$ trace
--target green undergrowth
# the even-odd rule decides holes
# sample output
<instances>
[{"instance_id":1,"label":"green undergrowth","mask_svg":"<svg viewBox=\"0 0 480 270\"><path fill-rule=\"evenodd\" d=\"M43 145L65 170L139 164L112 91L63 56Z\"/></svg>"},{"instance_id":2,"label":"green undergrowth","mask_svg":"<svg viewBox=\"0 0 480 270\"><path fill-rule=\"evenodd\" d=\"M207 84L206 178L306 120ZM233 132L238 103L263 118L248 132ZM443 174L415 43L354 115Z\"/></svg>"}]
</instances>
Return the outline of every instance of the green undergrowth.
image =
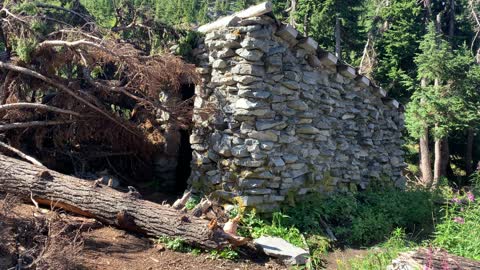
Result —
<instances>
[{"instance_id":1,"label":"green undergrowth","mask_svg":"<svg viewBox=\"0 0 480 270\"><path fill-rule=\"evenodd\" d=\"M409 240L403 229L397 228L392 233L389 239L383 243L376 246L368 251L366 255L360 258L352 258L342 261L337 261L337 270L349 270L353 269L360 270L382 270L386 269L396 257L402 252L410 250L416 247L417 244Z\"/></svg>"},{"instance_id":2,"label":"green undergrowth","mask_svg":"<svg viewBox=\"0 0 480 270\"><path fill-rule=\"evenodd\" d=\"M446 203L442 208L442 217L440 221L436 226L432 243L435 246L443 248L451 253L456 255L473 259L480 260L480 203L478 199L478 188L471 190L452 191L451 189L444 189L444 193L446 198Z\"/></svg>"},{"instance_id":3,"label":"green undergrowth","mask_svg":"<svg viewBox=\"0 0 480 270\"><path fill-rule=\"evenodd\" d=\"M435 191L429 191L422 189L416 189L404 191L394 189L372 190L350 194L339 194L328 197L312 195L267 217L258 215L255 211L244 212L239 205L230 212L231 217L242 215L237 234L245 237L258 238L265 235L280 237L293 244L310 251L310 261L303 269L322 269L324 256L333 249L354 248L368 250L363 257L351 258L338 262L338 269L385 269L399 253L421 247L440 247L446 249L449 253L474 259L480 260L480 203L477 199L478 187L467 190L455 190L445 186ZM198 254L202 251L190 247L179 239L167 238L158 238L168 249ZM209 258L215 259L222 258L232 260L238 259L238 252L231 248L218 251L210 251ZM333 242L327 235L327 226L337 240ZM197 201L191 201L192 205Z\"/></svg>"},{"instance_id":4,"label":"green undergrowth","mask_svg":"<svg viewBox=\"0 0 480 270\"><path fill-rule=\"evenodd\" d=\"M353 247L360 248L368 248L376 245L378 252L372 253L371 257L377 259L380 266L382 260L386 262L391 257L403 249L400 243L407 243L406 235L415 236L417 242L429 235L433 230L434 223L432 217L436 216L439 211L434 203L439 194L419 189L406 191L394 189L372 190L355 193L339 194L328 197L313 195L308 196L294 205L286 207L280 212L273 213L270 218L260 218L254 212L246 213L243 217L239 231L242 236L257 238L263 235L278 236L299 247L308 248L311 256L310 263L305 267L313 269L321 269L323 263L321 258L333 248ZM325 223L337 239L334 243L327 237ZM414 245L408 244L405 248Z\"/></svg>"},{"instance_id":5,"label":"green undergrowth","mask_svg":"<svg viewBox=\"0 0 480 270\"><path fill-rule=\"evenodd\" d=\"M239 253L235 250L230 247L227 247L220 250L215 250L207 251L197 248L193 247L180 238L174 237L163 236L159 236L153 241L158 244L164 244L165 248L173 251L185 253L190 253L194 255L199 255L203 253L209 253L208 258L213 259L218 259L237 260L239 257Z\"/></svg>"}]
</instances>

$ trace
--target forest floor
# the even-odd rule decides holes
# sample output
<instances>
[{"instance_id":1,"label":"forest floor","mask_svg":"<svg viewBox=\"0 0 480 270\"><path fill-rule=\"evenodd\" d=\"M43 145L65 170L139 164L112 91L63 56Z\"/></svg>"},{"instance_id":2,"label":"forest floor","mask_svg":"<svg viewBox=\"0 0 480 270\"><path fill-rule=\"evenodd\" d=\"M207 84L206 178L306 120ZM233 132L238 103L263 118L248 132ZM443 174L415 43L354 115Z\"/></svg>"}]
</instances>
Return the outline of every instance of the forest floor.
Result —
<instances>
[{"instance_id":1,"label":"forest floor","mask_svg":"<svg viewBox=\"0 0 480 270\"><path fill-rule=\"evenodd\" d=\"M235 261L211 258L209 253L197 254L176 252L155 246L151 239L142 236L129 233L112 227L96 226L80 233L82 243L73 256L67 256L75 262L68 262L70 266L64 269L97 270L120 270L173 269L229 269L233 270L248 269L287 269L288 267L264 255L244 256ZM13 237L18 231L20 224L31 224L37 212L34 206L18 202L10 211L9 217L15 217L0 219L0 239L4 248L18 246L18 238ZM361 250L334 251L325 257L326 269L336 269L337 261L363 254ZM8 269L16 264L13 254L0 246L0 270ZM73 217L69 215L61 214L62 218L67 220ZM54 248L67 250L72 247L65 246ZM76 234L79 230L70 232ZM62 245L60 241L55 245Z\"/></svg>"}]
</instances>

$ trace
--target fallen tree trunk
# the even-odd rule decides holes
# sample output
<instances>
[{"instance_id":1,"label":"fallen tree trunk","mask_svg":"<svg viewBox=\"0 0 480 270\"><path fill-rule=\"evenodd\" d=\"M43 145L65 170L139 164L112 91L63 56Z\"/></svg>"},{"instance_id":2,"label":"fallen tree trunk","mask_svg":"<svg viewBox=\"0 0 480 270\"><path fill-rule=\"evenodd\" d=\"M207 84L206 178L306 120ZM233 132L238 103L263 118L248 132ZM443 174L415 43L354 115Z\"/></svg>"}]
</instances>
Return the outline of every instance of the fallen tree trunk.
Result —
<instances>
[{"instance_id":1,"label":"fallen tree trunk","mask_svg":"<svg viewBox=\"0 0 480 270\"><path fill-rule=\"evenodd\" d=\"M387 269L390 270L415 269L435 270L436 269L465 270L480 269L480 261L477 261L449 254L444 250L428 248L420 248L419 250L402 253L392 263Z\"/></svg>"},{"instance_id":2,"label":"fallen tree trunk","mask_svg":"<svg viewBox=\"0 0 480 270\"><path fill-rule=\"evenodd\" d=\"M226 246L228 242L226 234L217 226L213 226L207 221L182 212L167 205L160 205L137 198L136 192L123 193L95 182L80 179L62 174L12 158L0 154L0 192L14 194L28 199L33 194L33 199L39 203L50 205L56 208L60 208L88 217L94 218L106 224L117 226L126 230L144 233L150 236L168 236L182 238L186 243L206 249L217 249Z\"/></svg>"}]
</instances>

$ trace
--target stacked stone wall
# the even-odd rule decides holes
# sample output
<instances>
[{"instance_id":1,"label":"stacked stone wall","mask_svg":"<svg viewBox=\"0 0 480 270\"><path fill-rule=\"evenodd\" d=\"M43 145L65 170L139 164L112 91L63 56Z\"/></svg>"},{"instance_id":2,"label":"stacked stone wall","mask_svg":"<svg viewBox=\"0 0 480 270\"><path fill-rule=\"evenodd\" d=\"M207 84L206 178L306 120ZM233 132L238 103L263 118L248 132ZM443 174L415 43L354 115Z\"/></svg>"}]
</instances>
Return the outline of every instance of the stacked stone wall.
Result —
<instances>
[{"instance_id":1,"label":"stacked stone wall","mask_svg":"<svg viewBox=\"0 0 480 270\"><path fill-rule=\"evenodd\" d=\"M339 191L354 191L364 189L373 181L403 187L404 181L401 172L404 167L402 145L403 116L396 101L386 98L383 90L371 83L369 79L358 75L352 67L342 64L331 54L321 51L312 39L299 37L294 28L278 24L272 17L262 16L238 21L233 25L207 33L203 44L196 51L198 70L202 75L203 85L197 86L194 108L194 129L190 138L193 150L192 175L189 183L194 190L204 193L214 192L218 196L227 199L239 196L246 206L252 206L263 212L273 211L285 200L311 192L329 193Z\"/></svg>"}]
</instances>

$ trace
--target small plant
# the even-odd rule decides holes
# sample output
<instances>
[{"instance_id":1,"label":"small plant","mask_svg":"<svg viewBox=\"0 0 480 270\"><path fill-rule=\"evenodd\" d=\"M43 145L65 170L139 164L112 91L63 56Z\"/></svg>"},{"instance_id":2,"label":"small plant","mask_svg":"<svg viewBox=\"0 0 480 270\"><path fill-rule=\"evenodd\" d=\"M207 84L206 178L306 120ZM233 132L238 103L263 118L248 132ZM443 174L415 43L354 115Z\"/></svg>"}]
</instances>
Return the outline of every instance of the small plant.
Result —
<instances>
[{"instance_id":1,"label":"small plant","mask_svg":"<svg viewBox=\"0 0 480 270\"><path fill-rule=\"evenodd\" d=\"M480 229L480 203L472 191L462 191L460 192L450 192L446 206L443 208L444 216L440 223L437 225L435 230L433 244L446 249L451 253L461 256L478 260L480 260Z\"/></svg>"},{"instance_id":2,"label":"small plant","mask_svg":"<svg viewBox=\"0 0 480 270\"><path fill-rule=\"evenodd\" d=\"M24 13L27 15L33 16L38 14L39 12L38 8L34 2L24 2L18 5L15 5L12 11L16 13Z\"/></svg>"},{"instance_id":3,"label":"small plant","mask_svg":"<svg viewBox=\"0 0 480 270\"><path fill-rule=\"evenodd\" d=\"M210 251L210 253L209 258L214 259L220 259L235 260L239 258L239 256L238 252L234 250L230 247L228 247L221 250L214 250Z\"/></svg>"},{"instance_id":4,"label":"small plant","mask_svg":"<svg viewBox=\"0 0 480 270\"><path fill-rule=\"evenodd\" d=\"M197 256L201 254L202 252L202 250L197 248L193 248L190 252L191 254Z\"/></svg>"},{"instance_id":5,"label":"small plant","mask_svg":"<svg viewBox=\"0 0 480 270\"><path fill-rule=\"evenodd\" d=\"M297 228L293 226L286 226L287 222L288 216L279 212L273 213L272 223L270 225L258 217L256 215L255 211L250 211L252 212L246 214L243 219L242 225L239 229L239 234L243 236L248 237L258 238L264 235L280 237L284 239L294 245L301 247L305 247L304 240L303 236Z\"/></svg>"},{"instance_id":6,"label":"small plant","mask_svg":"<svg viewBox=\"0 0 480 270\"><path fill-rule=\"evenodd\" d=\"M27 63L31 62L31 55L34 50L36 46L36 41L32 39L26 39L21 38L23 39L16 39L14 43L14 48L15 52L21 60Z\"/></svg>"},{"instance_id":7,"label":"small plant","mask_svg":"<svg viewBox=\"0 0 480 270\"><path fill-rule=\"evenodd\" d=\"M185 205L185 206L187 210L191 210L195 208L195 207L200 201L199 197L193 196L189 198Z\"/></svg>"},{"instance_id":8,"label":"small plant","mask_svg":"<svg viewBox=\"0 0 480 270\"><path fill-rule=\"evenodd\" d=\"M163 243L167 249L179 252L191 252L192 248L187 244L186 244L184 240L180 238L176 238L165 236L159 236L156 241L158 243Z\"/></svg>"}]
</instances>

